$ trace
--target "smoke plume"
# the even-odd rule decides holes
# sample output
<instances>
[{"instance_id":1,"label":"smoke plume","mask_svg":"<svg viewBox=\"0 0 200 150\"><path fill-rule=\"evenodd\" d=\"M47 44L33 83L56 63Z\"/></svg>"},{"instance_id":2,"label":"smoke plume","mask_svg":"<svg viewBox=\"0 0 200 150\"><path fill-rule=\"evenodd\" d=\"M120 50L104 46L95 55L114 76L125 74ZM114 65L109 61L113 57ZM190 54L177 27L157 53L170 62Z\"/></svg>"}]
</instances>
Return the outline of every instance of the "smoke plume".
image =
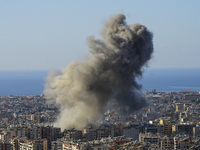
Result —
<instances>
[{"instance_id":1,"label":"smoke plume","mask_svg":"<svg viewBox=\"0 0 200 150\"><path fill-rule=\"evenodd\" d=\"M60 116L57 122L57 126L59 126L63 129L75 127L75 128L79 129L83 128L89 124L92 124L104 111L108 104L112 100L116 104L121 112L132 112L141 108L146 104L145 98L140 95L141 86L136 82L136 78L142 76L142 70L150 59L153 51L152 36L151 32L149 32L145 26L139 24L127 25L125 21L126 17L122 14L119 14L110 18L102 31L103 40L98 40L91 36L88 40L88 46L89 46L91 55L86 60L79 62L73 62L63 69L60 74L50 74L47 79L46 87L44 94L49 98L56 101L56 103L60 105Z\"/></svg>"}]
</instances>

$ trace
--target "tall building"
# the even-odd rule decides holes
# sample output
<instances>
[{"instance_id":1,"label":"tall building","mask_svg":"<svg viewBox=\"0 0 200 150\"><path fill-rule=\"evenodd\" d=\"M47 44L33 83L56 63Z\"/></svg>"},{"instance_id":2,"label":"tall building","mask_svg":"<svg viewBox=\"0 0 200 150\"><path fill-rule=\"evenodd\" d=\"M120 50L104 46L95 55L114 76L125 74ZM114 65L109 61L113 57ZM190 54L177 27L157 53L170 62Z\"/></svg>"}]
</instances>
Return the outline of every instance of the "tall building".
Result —
<instances>
[{"instance_id":1,"label":"tall building","mask_svg":"<svg viewBox=\"0 0 200 150\"><path fill-rule=\"evenodd\" d=\"M169 136L164 136L160 138L160 149L163 150L170 150L174 148L174 139L172 138L167 137Z\"/></svg>"},{"instance_id":2,"label":"tall building","mask_svg":"<svg viewBox=\"0 0 200 150\"><path fill-rule=\"evenodd\" d=\"M51 127L52 126L49 126L45 127L41 127L41 138L43 139L47 139L48 150L49 149L51 149L51 143L52 141L56 141L57 139L61 137L61 128Z\"/></svg>"},{"instance_id":3,"label":"tall building","mask_svg":"<svg viewBox=\"0 0 200 150\"><path fill-rule=\"evenodd\" d=\"M41 139L41 127L37 126L33 126L35 127L30 128L30 139Z\"/></svg>"},{"instance_id":4,"label":"tall building","mask_svg":"<svg viewBox=\"0 0 200 150\"><path fill-rule=\"evenodd\" d=\"M56 127L52 127L50 128L51 130L50 138L51 136L50 140L51 138L51 141L55 141L59 138L61 138L61 128Z\"/></svg>"},{"instance_id":5,"label":"tall building","mask_svg":"<svg viewBox=\"0 0 200 150\"><path fill-rule=\"evenodd\" d=\"M83 137L87 140L85 141L89 141L96 140L97 135L96 134L96 130L94 129L91 128L93 127L89 127L84 129L83 130Z\"/></svg>"},{"instance_id":6,"label":"tall building","mask_svg":"<svg viewBox=\"0 0 200 150\"><path fill-rule=\"evenodd\" d=\"M66 130L64 133L64 138L67 140L77 140L82 139L82 131L77 130L73 129L69 130Z\"/></svg>"},{"instance_id":7,"label":"tall building","mask_svg":"<svg viewBox=\"0 0 200 150\"><path fill-rule=\"evenodd\" d=\"M174 150L184 150L189 149L192 145L193 147L193 144L191 140L192 139L187 136L183 135L178 135L174 137Z\"/></svg>"},{"instance_id":8,"label":"tall building","mask_svg":"<svg viewBox=\"0 0 200 150\"><path fill-rule=\"evenodd\" d=\"M123 134L125 137L129 137L133 139L134 140L139 140L139 127L131 126L129 127L124 127L123 130Z\"/></svg>"},{"instance_id":9,"label":"tall building","mask_svg":"<svg viewBox=\"0 0 200 150\"><path fill-rule=\"evenodd\" d=\"M193 137L200 137L200 126L196 126L194 127L193 128Z\"/></svg>"},{"instance_id":10,"label":"tall building","mask_svg":"<svg viewBox=\"0 0 200 150\"><path fill-rule=\"evenodd\" d=\"M12 150L12 145L8 142L4 142L0 141L0 150Z\"/></svg>"},{"instance_id":11,"label":"tall building","mask_svg":"<svg viewBox=\"0 0 200 150\"><path fill-rule=\"evenodd\" d=\"M62 142L57 140L58 141L52 141L51 144L51 150L62 150Z\"/></svg>"},{"instance_id":12,"label":"tall building","mask_svg":"<svg viewBox=\"0 0 200 150\"><path fill-rule=\"evenodd\" d=\"M158 126L158 132L162 134L162 135L166 135L171 136L172 130L172 125L170 120L166 119L161 119Z\"/></svg>"},{"instance_id":13,"label":"tall building","mask_svg":"<svg viewBox=\"0 0 200 150\"><path fill-rule=\"evenodd\" d=\"M141 132L144 133L149 133L150 132L156 134L158 131L158 127L157 126L153 124L149 124L145 123L141 128Z\"/></svg>"},{"instance_id":14,"label":"tall building","mask_svg":"<svg viewBox=\"0 0 200 150\"><path fill-rule=\"evenodd\" d=\"M102 138L111 136L112 138L114 135L114 128L105 126L100 126L96 131L97 139L101 139Z\"/></svg>"}]
</instances>

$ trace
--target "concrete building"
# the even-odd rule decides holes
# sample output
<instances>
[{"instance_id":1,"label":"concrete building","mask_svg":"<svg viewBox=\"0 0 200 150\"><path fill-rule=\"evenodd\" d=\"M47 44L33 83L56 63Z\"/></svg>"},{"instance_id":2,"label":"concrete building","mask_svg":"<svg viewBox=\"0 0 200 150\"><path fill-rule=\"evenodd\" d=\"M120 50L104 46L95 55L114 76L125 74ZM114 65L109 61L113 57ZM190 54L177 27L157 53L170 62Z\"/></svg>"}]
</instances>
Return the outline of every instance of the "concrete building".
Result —
<instances>
[{"instance_id":1,"label":"concrete building","mask_svg":"<svg viewBox=\"0 0 200 150\"><path fill-rule=\"evenodd\" d=\"M0 141L0 150L12 150L12 145L8 142L4 142Z\"/></svg>"},{"instance_id":2,"label":"concrete building","mask_svg":"<svg viewBox=\"0 0 200 150\"><path fill-rule=\"evenodd\" d=\"M80 150L80 146L75 144L67 143L63 143L62 146L62 150Z\"/></svg>"},{"instance_id":3,"label":"concrete building","mask_svg":"<svg viewBox=\"0 0 200 150\"><path fill-rule=\"evenodd\" d=\"M200 126L197 126L193 127L193 137L197 137L195 138L200 137Z\"/></svg>"},{"instance_id":4,"label":"concrete building","mask_svg":"<svg viewBox=\"0 0 200 150\"><path fill-rule=\"evenodd\" d=\"M161 150L170 150L174 148L174 139L172 138L167 137L169 136L164 136L160 138L160 146L159 146Z\"/></svg>"},{"instance_id":5,"label":"concrete building","mask_svg":"<svg viewBox=\"0 0 200 150\"><path fill-rule=\"evenodd\" d=\"M70 141L71 140L77 140L82 139L82 131L73 129L69 130L64 131L64 137L65 139Z\"/></svg>"},{"instance_id":6,"label":"concrete building","mask_svg":"<svg viewBox=\"0 0 200 150\"><path fill-rule=\"evenodd\" d=\"M40 139L41 137L41 128L37 126L33 126L35 127L30 128L30 139Z\"/></svg>"},{"instance_id":7,"label":"concrete building","mask_svg":"<svg viewBox=\"0 0 200 150\"><path fill-rule=\"evenodd\" d=\"M133 139L134 140L139 140L139 127L129 126L131 127L124 127L123 130L123 134L125 137L129 137Z\"/></svg>"},{"instance_id":8,"label":"concrete building","mask_svg":"<svg viewBox=\"0 0 200 150\"><path fill-rule=\"evenodd\" d=\"M58 141L52 141L51 144L51 150L62 150L62 142L57 140Z\"/></svg>"},{"instance_id":9,"label":"concrete building","mask_svg":"<svg viewBox=\"0 0 200 150\"><path fill-rule=\"evenodd\" d=\"M57 139L61 137L61 128L51 127L52 126L48 126L44 127L41 127L41 138L43 139L47 139L48 150L49 149L51 149L51 143L52 141L56 141Z\"/></svg>"},{"instance_id":10,"label":"concrete building","mask_svg":"<svg viewBox=\"0 0 200 150\"><path fill-rule=\"evenodd\" d=\"M83 130L83 136L86 140L87 141L91 141L96 139L97 138L96 131L96 130L91 128L87 128Z\"/></svg>"},{"instance_id":11,"label":"concrete building","mask_svg":"<svg viewBox=\"0 0 200 150\"><path fill-rule=\"evenodd\" d=\"M153 124L149 124L145 123L141 128L141 132L143 133L147 133L152 132L150 133L156 134L158 131L158 127L157 126Z\"/></svg>"},{"instance_id":12,"label":"concrete building","mask_svg":"<svg viewBox=\"0 0 200 150\"><path fill-rule=\"evenodd\" d=\"M114 128L113 128L109 126L108 127L106 126L101 126L96 130L97 138L97 139L101 139L106 137L110 137L108 136L113 137L114 135Z\"/></svg>"},{"instance_id":13,"label":"concrete building","mask_svg":"<svg viewBox=\"0 0 200 150\"><path fill-rule=\"evenodd\" d=\"M11 138L12 136L21 138L22 137L28 137L30 133L28 132L30 132L28 128L29 127L11 127L13 128L9 128L8 130L10 133Z\"/></svg>"},{"instance_id":14,"label":"concrete building","mask_svg":"<svg viewBox=\"0 0 200 150\"><path fill-rule=\"evenodd\" d=\"M24 140L19 142L19 150L48 150L47 147L47 140L45 139L41 139L43 140Z\"/></svg>"},{"instance_id":15,"label":"concrete building","mask_svg":"<svg viewBox=\"0 0 200 150\"><path fill-rule=\"evenodd\" d=\"M188 134L192 136L193 134L193 127L197 126L196 125L192 123L181 123L179 124L173 125L172 128L173 132L178 133L184 133Z\"/></svg>"},{"instance_id":16,"label":"concrete building","mask_svg":"<svg viewBox=\"0 0 200 150\"><path fill-rule=\"evenodd\" d=\"M185 108L185 104L183 103L176 103L176 112L182 112L186 110Z\"/></svg>"},{"instance_id":17,"label":"concrete building","mask_svg":"<svg viewBox=\"0 0 200 150\"><path fill-rule=\"evenodd\" d=\"M159 145L159 140L161 136L161 135L157 133L158 134L148 133L140 133L139 136L139 141L144 143L148 143L155 144Z\"/></svg>"},{"instance_id":18,"label":"concrete building","mask_svg":"<svg viewBox=\"0 0 200 150\"><path fill-rule=\"evenodd\" d=\"M184 150L188 149L193 146L193 144L191 138L188 137L190 136L182 135L178 135L174 137L174 150Z\"/></svg>"},{"instance_id":19,"label":"concrete building","mask_svg":"<svg viewBox=\"0 0 200 150\"><path fill-rule=\"evenodd\" d=\"M170 136L172 132L172 125L170 120L166 119L160 119L160 121L158 127L158 133L163 134L161 135L166 135Z\"/></svg>"},{"instance_id":20,"label":"concrete building","mask_svg":"<svg viewBox=\"0 0 200 150\"><path fill-rule=\"evenodd\" d=\"M50 134L51 138L51 141L55 141L59 138L61 138L61 128L55 127L51 127L51 136Z\"/></svg>"}]
</instances>

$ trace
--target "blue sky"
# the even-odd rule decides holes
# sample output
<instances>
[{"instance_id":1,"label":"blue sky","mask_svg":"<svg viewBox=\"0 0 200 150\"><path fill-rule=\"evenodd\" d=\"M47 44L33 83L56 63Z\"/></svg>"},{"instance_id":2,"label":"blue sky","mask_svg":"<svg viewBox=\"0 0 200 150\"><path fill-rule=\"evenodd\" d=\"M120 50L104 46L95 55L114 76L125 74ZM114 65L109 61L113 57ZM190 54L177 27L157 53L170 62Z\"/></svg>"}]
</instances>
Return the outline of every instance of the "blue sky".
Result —
<instances>
[{"instance_id":1,"label":"blue sky","mask_svg":"<svg viewBox=\"0 0 200 150\"><path fill-rule=\"evenodd\" d=\"M33 0L35 1L20 0L16 1L12 0L0 0L0 53L0 70L50 70L56 68L60 69L68 65L71 61L83 59L84 55L88 54L87 37L93 35L97 38L101 38L100 32L103 27L110 16L120 13L126 14L127 20L127 24L141 23L154 33L154 52L153 57L149 65L150 68L200 68L200 18L200 0L195 0L191 1L185 0L170 0L166 1L154 0L150 1L140 0L129 0L119 1L113 0L105 1L107 0L97 1L93 0L75 1L60 0L56 1L50 0Z\"/></svg>"}]
</instances>

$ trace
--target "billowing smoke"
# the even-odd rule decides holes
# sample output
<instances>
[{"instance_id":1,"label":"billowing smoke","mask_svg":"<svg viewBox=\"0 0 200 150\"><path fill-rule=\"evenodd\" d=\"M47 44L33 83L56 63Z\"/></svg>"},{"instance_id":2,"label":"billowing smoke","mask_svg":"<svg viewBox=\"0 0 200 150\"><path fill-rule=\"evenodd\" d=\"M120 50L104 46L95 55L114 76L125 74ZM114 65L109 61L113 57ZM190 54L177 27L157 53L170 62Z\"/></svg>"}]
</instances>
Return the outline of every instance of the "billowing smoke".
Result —
<instances>
[{"instance_id":1,"label":"billowing smoke","mask_svg":"<svg viewBox=\"0 0 200 150\"><path fill-rule=\"evenodd\" d=\"M102 32L103 40L97 40L92 37L88 38L88 43L91 54L87 59L81 62L73 62L63 69L60 74L50 74L47 79L46 88L44 92L47 97L56 101L60 106L61 111L59 119L57 121L57 126L60 126L62 129L74 127L78 129L84 128L86 126L93 123L104 111L110 101L116 104L121 112L132 112L141 108L146 104L145 98L140 95L140 90L141 86L136 82L136 78L142 76L142 70L143 68L151 57L153 51L152 36L151 32L149 32L145 26L139 24L127 25L125 21L125 17L122 13L111 18L105 26Z\"/></svg>"}]
</instances>

